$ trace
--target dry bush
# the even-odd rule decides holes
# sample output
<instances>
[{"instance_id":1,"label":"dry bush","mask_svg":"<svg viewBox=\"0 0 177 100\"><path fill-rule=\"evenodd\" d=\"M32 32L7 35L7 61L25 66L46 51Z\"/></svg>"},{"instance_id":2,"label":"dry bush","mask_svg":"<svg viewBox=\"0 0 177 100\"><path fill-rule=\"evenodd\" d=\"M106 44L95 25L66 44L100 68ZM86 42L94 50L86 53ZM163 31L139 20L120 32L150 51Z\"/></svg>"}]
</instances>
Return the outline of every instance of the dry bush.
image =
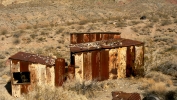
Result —
<instances>
[{"instance_id":1,"label":"dry bush","mask_svg":"<svg viewBox=\"0 0 177 100\"><path fill-rule=\"evenodd\" d=\"M50 88L52 87L50 86L46 85L48 86L39 86L35 88L35 90L25 95L24 96L25 99L28 100L87 100L87 98L85 96L78 94L77 93L73 91L65 90L61 87Z\"/></svg>"},{"instance_id":2,"label":"dry bush","mask_svg":"<svg viewBox=\"0 0 177 100\"><path fill-rule=\"evenodd\" d=\"M118 27L126 27L127 25L127 23L125 22L117 22L116 25Z\"/></svg>"},{"instance_id":3,"label":"dry bush","mask_svg":"<svg viewBox=\"0 0 177 100\"><path fill-rule=\"evenodd\" d=\"M4 30L1 31L1 35L5 35L8 34L8 31L4 29Z\"/></svg>"},{"instance_id":4,"label":"dry bush","mask_svg":"<svg viewBox=\"0 0 177 100\"><path fill-rule=\"evenodd\" d=\"M161 25L163 26L167 25L172 24L171 20L162 20Z\"/></svg>"},{"instance_id":5,"label":"dry bush","mask_svg":"<svg viewBox=\"0 0 177 100\"><path fill-rule=\"evenodd\" d=\"M165 74L170 75L177 77L177 72L176 74L177 70L177 64L169 61L167 61L162 63L156 67L155 67L151 70L159 71Z\"/></svg>"},{"instance_id":6,"label":"dry bush","mask_svg":"<svg viewBox=\"0 0 177 100\"><path fill-rule=\"evenodd\" d=\"M13 42L14 45L16 45L20 44L21 40L19 39L14 39Z\"/></svg>"}]
</instances>

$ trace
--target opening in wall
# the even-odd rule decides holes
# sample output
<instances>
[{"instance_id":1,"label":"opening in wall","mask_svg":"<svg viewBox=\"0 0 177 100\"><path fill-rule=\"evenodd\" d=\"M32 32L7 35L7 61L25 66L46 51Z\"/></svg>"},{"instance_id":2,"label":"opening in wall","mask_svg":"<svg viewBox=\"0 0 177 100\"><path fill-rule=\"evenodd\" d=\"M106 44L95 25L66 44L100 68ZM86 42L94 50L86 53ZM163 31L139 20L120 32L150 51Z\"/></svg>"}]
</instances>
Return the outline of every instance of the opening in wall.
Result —
<instances>
[{"instance_id":1,"label":"opening in wall","mask_svg":"<svg viewBox=\"0 0 177 100\"><path fill-rule=\"evenodd\" d=\"M30 72L14 72L13 75L13 84L29 84L30 82Z\"/></svg>"}]
</instances>

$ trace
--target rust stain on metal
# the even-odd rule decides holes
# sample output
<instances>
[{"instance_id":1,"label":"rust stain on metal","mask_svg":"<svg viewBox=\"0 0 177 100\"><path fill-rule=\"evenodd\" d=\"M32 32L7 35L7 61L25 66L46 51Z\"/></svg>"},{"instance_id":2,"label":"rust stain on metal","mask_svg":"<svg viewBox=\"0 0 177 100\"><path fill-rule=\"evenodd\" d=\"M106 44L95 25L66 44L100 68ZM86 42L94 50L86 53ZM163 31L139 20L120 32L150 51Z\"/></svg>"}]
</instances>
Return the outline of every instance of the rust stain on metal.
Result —
<instances>
[{"instance_id":1,"label":"rust stain on metal","mask_svg":"<svg viewBox=\"0 0 177 100\"><path fill-rule=\"evenodd\" d=\"M118 65L117 62L119 53L118 55L118 49L110 49L109 54L109 79L117 79L118 75L117 77L118 73Z\"/></svg>"},{"instance_id":2,"label":"rust stain on metal","mask_svg":"<svg viewBox=\"0 0 177 100\"><path fill-rule=\"evenodd\" d=\"M10 57L9 59L19 60L24 61L35 63L37 63L47 65L54 65L55 63L55 59L54 58L42 56L37 54L33 54L22 52L18 52L18 53Z\"/></svg>"},{"instance_id":3,"label":"rust stain on metal","mask_svg":"<svg viewBox=\"0 0 177 100\"><path fill-rule=\"evenodd\" d=\"M83 42L84 38L83 40L84 34L77 34L77 43L83 43L84 41Z\"/></svg>"},{"instance_id":4,"label":"rust stain on metal","mask_svg":"<svg viewBox=\"0 0 177 100\"><path fill-rule=\"evenodd\" d=\"M24 61L20 61L20 72L29 72L29 71L28 67L29 63ZM28 87L29 85L28 84L24 85L25 84L21 85L21 93L28 93Z\"/></svg>"},{"instance_id":5,"label":"rust stain on metal","mask_svg":"<svg viewBox=\"0 0 177 100\"><path fill-rule=\"evenodd\" d=\"M120 91L113 91L112 94L113 99L111 100L141 100L141 97L139 93L127 93Z\"/></svg>"},{"instance_id":6,"label":"rust stain on metal","mask_svg":"<svg viewBox=\"0 0 177 100\"><path fill-rule=\"evenodd\" d=\"M118 57L118 61L117 59L118 63L118 78L125 78L126 76L126 64L127 58L126 60L127 54L126 56L127 52L126 54L127 48L125 47L120 48L118 50L118 55L119 53Z\"/></svg>"},{"instance_id":7,"label":"rust stain on metal","mask_svg":"<svg viewBox=\"0 0 177 100\"><path fill-rule=\"evenodd\" d=\"M97 49L96 51L91 51L91 60L92 66L91 64L92 68L92 80L100 80L100 53Z\"/></svg>"},{"instance_id":8,"label":"rust stain on metal","mask_svg":"<svg viewBox=\"0 0 177 100\"><path fill-rule=\"evenodd\" d=\"M16 60L11 60L11 75L13 79L11 81L12 95L15 97L20 97L21 93L21 86L19 85L15 85L17 81L15 80L14 80L13 76L13 72L20 72L20 62Z\"/></svg>"},{"instance_id":9,"label":"rust stain on metal","mask_svg":"<svg viewBox=\"0 0 177 100\"><path fill-rule=\"evenodd\" d=\"M137 45L142 45L145 43L141 42L128 39L120 38L118 39L114 39L104 40L93 42L81 43L75 44L71 44L70 47L71 52L79 52L88 51L102 49L109 49L116 48L125 47Z\"/></svg>"},{"instance_id":10,"label":"rust stain on metal","mask_svg":"<svg viewBox=\"0 0 177 100\"><path fill-rule=\"evenodd\" d=\"M56 59L55 64L55 86L62 86L62 85L64 81L65 67L65 60L61 58L57 58L59 59Z\"/></svg>"},{"instance_id":11,"label":"rust stain on metal","mask_svg":"<svg viewBox=\"0 0 177 100\"><path fill-rule=\"evenodd\" d=\"M135 59L135 46L129 46L131 47L127 47L127 62L126 75L128 77L132 75L134 76L134 71L133 71Z\"/></svg>"},{"instance_id":12,"label":"rust stain on metal","mask_svg":"<svg viewBox=\"0 0 177 100\"><path fill-rule=\"evenodd\" d=\"M101 36L101 40L108 40L109 38L109 34L100 34Z\"/></svg>"},{"instance_id":13,"label":"rust stain on metal","mask_svg":"<svg viewBox=\"0 0 177 100\"><path fill-rule=\"evenodd\" d=\"M83 53L76 53L75 56L75 76L76 80L80 81L81 83L83 79Z\"/></svg>"},{"instance_id":14,"label":"rust stain on metal","mask_svg":"<svg viewBox=\"0 0 177 100\"><path fill-rule=\"evenodd\" d=\"M68 68L68 73L67 78L71 80L74 79L75 73L75 66L73 65L69 65Z\"/></svg>"},{"instance_id":15,"label":"rust stain on metal","mask_svg":"<svg viewBox=\"0 0 177 100\"><path fill-rule=\"evenodd\" d=\"M76 44L77 42L77 35L75 34L71 34L70 37L70 43L72 44Z\"/></svg>"},{"instance_id":16,"label":"rust stain on metal","mask_svg":"<svg viewBox=\"0 0 177 100\"><path fill-rule=\"evenodd\" d=\"M100 70L101 68L100 72L101 80L100 78L101 81L109 79L109 50L101 50L100 53L100 68L101 66Z\"/></svg>"},{"instance_id":17,"label":"rust stain on metal","mask_svg":"<svg viewBox=\"0 0 177 100\"><path fill-rule=\"evenodd\" d=\"M84 43L89 42L90 42L90 35L88 34L83 34L83 41Z\"/></svg>"},{"instance_id":18,"label":"rust stain on metal","mask_svg":"<svg viewBox=\"0 0 177 100\"><path fill-rule=\"evenodd\" d=\"M91 59L91 53L89 52L84 52L83 55L83 67L84 65L83 70L83 76L84 80L92 80L92 72Z\"/></svg>"},{"instance_id":19,"label":"rust stain on metal","mask_svg":"<svg viewBox=\"0 0 177 100\"><path fill-rule=\"evenodd\" d=\"M55 77L55 73L54 69L55 71L54 66L46 66L46 80L48 85L51 86L55 86L54 82L55 84L55 79L54 81Z\"/></svg>"},{"instance_id":20,"label":"rust stain on metal","mask_svg":"<svg viewBox=\"0 0 177 100\"><path fill-rule=\"evenodd\" d=\"M30 74L31 82L29 87L29 91L30 91L34 90L36 85L37 85L37 73L36 69L35 64L30 64L29 67Z\"/></svg>"},{"instance_id":21,"label":"rust stain on metal","mask_svg":"<svg viewBox=\"0 0 177 100\"><path fill-rule=\"evenodd\" d=\"M144 52L143 54L144 50L144 46L135 46L135 65L133 69L135 73L135 75L138 75L143 76L144 72L143 63L144 65L143 61L144 57Z\"/></svg>"}]
</instances>

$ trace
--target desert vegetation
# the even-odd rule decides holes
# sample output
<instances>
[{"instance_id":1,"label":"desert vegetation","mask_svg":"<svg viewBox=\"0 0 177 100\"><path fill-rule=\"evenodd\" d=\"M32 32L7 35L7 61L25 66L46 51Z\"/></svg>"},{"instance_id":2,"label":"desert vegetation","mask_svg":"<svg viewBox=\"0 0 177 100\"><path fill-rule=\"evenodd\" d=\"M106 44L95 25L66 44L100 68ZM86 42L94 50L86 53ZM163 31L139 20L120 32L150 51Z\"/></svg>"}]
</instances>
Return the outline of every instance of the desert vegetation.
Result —
<instances>
[{"instance_id":1,"label":"desert vegetation","mask_svg":"<svg viewBox=\"0 0 177 100\"><path fill-rule=\"evenodd\" d=\"M176 75L177 68L177 64L176 60L177 56L177 39L176 41L177 33L177 6L173 0L62 0L41 0L25 0L29 2L21 2L19 1L11 3L10 0L4 0L1 7L0 3L0 52L0 67L1 71L0 75L1 91L7 91L0 95L0 99L4 100L15 99L8 93L9 89L5 87L10 79L10 73L8 57L20 51L39 54L47 56L60 57L65 58L68 63L70 62L69 47L70 40L69 33L76 32L121 32L121 37L141 41L145 43L145 52L144 59L145 77L131 77L123 79L113 80L109 80L101 82L85 82L81 83L73 81L74 82L67 82L61 87L50 89L50 87L45 86L45 88L40 86L36 88L36 91L31 92L28 94L24 94L20 99L30 100L28 99L40 100L52 100L56 99L63 100L84 100L96 100L100 99L104 100L108 100L112 99L111 94L112 91L138 92L142 97L150 95L154 95L163 100L177 100L177 88L176 90L177 82L177 73ZM146 16L146 19L140 20L141 16Z\"/></svg>"}]
</instances>

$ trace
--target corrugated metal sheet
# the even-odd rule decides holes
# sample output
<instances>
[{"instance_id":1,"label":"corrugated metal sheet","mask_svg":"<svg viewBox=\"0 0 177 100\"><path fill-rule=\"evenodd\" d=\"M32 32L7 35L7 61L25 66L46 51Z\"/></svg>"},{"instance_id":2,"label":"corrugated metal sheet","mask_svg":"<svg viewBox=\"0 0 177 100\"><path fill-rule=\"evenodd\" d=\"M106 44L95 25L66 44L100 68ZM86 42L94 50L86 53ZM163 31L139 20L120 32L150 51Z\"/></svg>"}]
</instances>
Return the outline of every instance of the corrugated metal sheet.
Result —
<instances>
[{"instance_id":1,"label":"corrugated metal sheet","mask_svg":"<svg viewBox=\"0 0 177 100\"><path fill-rule=\"evenodd\" d=\"M133 68L133 69L135 73L135 75L138 75L143 76L144 74L144 68L142 67L144 64L144 46L135 46L135 64Z\"/></svg>"},{"instance_id":2,"label":"corrugated metal sheet","mask_svg":"<svg viewBox=\"0 0 177 100\"><path fill-rule=\"evenodd\" d=\"M101 50L100 53L100 77L101 77L100 81L106 80L109 79L109 50Z\"/></svg>"},{"instance_id":3,"label":"corrugated metal sheet","mask_svg":"<svg viewBox=\"0 0 177 100\"><path fill-rule=\"evenodd\" d=\"M9 58L9 59L18 60L25 61L33 63L37 63L45 65L54 65L55 63L55 59L54 58L42 56L37 54L32 54L23 52L19 52L14 55L10 57Z\"/></svg>"},{"instance_id":4,"label":"corrugated metal sheet","mask_svg":"<svg viewBox=\"0 0 177 100\"><path fill-rule=\"evenodd\" d=\"M56 59L55 64L55 86L62 86L63 82L64 82L65 68L65 60L61 58L57 58L59 59Z\"/></svg>"},{"instance_id":5,"label":"corrugated metal sheet","mask_svg":"<svg viewBox=\"0 0 177 100\"><path fill-rule=\"evenodd\" d=\"M28 66L29 64L29 62L21 61L20 62L20 72L29 72ZM29 84L25 84L21 85L21 93L28 93L28 88Z\"/></svg>"},{"instance_id":6,"label":"corrugated metal sheet","mask_svg":"<svg viewBox=\"0 0 177 100\"><path fill-rule=\"evenodd\" d=\"M74 79L75 73L75 66L74 65L70 65L69 64L68 69L67 75L68 73L67 78L67 79L71 80Z\"/></svg>"},{"instance_id":7,"label":"corrugated metal sheet","mask_svg":"<svg viewBox=\"0 0 177 100\"><path fill-rule=\"evenodd\" d=\"M127 63L126 76L128 77L132 75L133 77L135 75L133 69L131 68L134 68L135 56L135 46L130 46L128 47L127 48Z\"/></svg>"},{"instance_id":8,"label":"corrugated metal sheet","mask_svg":"<svg viewBox=\"0 0 177 100\"><path fill-rule=\"evenodd\" d=\"M128 47L121 47L123 48L119 48L118 51L118 61L117 59L118 67L118 78L125 78L126 76L126 66L127 58L126 60L127 56L127 52L126 54L127 48Z\"/></svg>"},{"instance_id":9,"label":"corrugated metal sheet","mask_svg":"<svg viewBox=\"0 0 177 100\"><path fill-rule=\"evenodd\" d=\"M111 100L141 100L141 97L139 93L127 93L119 91L113 91L112 94L113 99Z\"/></svg>"},{"instance_id":10,"label":"corrugated metal sheet","mask_svg":"<svg viewBox=\"0 0 177 100\"><path fill-rule=\"evenodd\" d=\"M92 80L100 80L101 79L100 76L100 51L98 50L94 50L96 51L91 51L91 56L92 70Z\"/></svg>"},{"instance_id":11,"label":"corrugated metal sheet","mask_svg":"<svg viewBox=\"0 0 177 100\"><path fill-rule=\"evenodd\" d=\"M11 75L12 79L11 84L12 91L12 95L15 97L20 97L21 93L21 86L17 84L16 86L16 80L14 80L13 76L13 72L19 72L20 70L20 62L19 62L16 60L12 60L11 63L11 73L12 77Z\"/></svg>"},{"instance_id":12,"label":"corrugated metal sheet","mask_svg":"<svg viewBox=\"0 0 177 100\"><path fill-rule=\"evenodd\" d=\"M84 80L92 80L92 68L91 63L92 65L91 60L91 52L84 52L83 55L83 67L84 65L83 70L83 76Z\"/></svg>"},{"instance_id":13,"label":"corrugated metal sheet","mask_svg":"<svg viewBox=\"0 0 177 100\"><path fill-rule=\"evenodd\" d=\"M83 43L90 42L98 41L102 40L115 39L120 38L120 32L95 32L93 33L71 33L70 36L71 44Z\"/></svg>"},{"instance_id":14,"label":"corrugated metal sheet","mask_svg":"<svg viewBox=\"0 0 177 100\"><path fill-rule=\"evenodd\" d=\"M81 82L83 81L83 53L77 53L77 55L76 53L74 57L76 58L74 58L75 62L75 76L76 80L77 80Z\"/></svg>"},{"instance_id":15,"label":"corrugated metal sheet","mask_svg":"<svg viewBox=\"0 0 177 100\"><path fill-rule=\"evenodd\" d=\"M140 45L144 45L144 43L142 42L137 41L128 39L120 38L116 39L105 40L93 42L82 43L72 44L71 43L70 48L71 52L81 52L94 50L103 49L109 49L123 47L135 46L136 44L136 46Z\"/></svg>"},{"instance_id":16,"label":"corrugated metal sheet","mask_svg":"<svg viewBox=\"0 0 177 100\"><path fill-rule=\"evenodd\" d=\"M109 54L109 79L117 79L118 75L118 64L117 59L118 61L118 54L119 56L118 51L118 49L110 49Z\"/></svg>"}]
</instances>

